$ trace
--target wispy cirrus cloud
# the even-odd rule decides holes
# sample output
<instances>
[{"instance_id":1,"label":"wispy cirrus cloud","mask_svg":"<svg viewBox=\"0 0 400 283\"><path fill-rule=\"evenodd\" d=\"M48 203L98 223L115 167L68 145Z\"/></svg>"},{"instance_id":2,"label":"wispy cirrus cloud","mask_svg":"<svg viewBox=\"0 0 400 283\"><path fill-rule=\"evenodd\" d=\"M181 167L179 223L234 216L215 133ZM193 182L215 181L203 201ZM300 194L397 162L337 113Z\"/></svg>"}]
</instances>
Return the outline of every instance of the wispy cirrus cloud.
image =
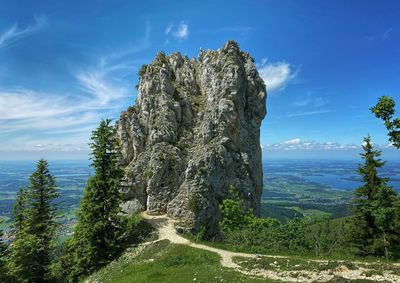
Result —
<instances>
[{"instance_id":1,"label":"wispy cirrus cloud","mask_svg":"<svg viewBox=\"0 0 400 283\"><path fill-rule=\"evenodd\" d=\"M333 110L329 109L321 109L319 110L307 111L303 111L292 113L287 114L286 117L291 118L296 117L309 116L323 114L335 112Z\"/></svg>"},{"instance_id":2,"label":"wispy cirrus cloud","mask_svg":"<svg viewBox=\"0 0 400 283\"><path fill-rule=\"evenodd\" d=\"M90 124L97 120L97 116L92 110L99 107L99 103L92 97L81 98L77 99L72 99L65 95L59 94L52 94L23 89L16 89L14 90L0 91L0 136L18 132L23 135L32 130L45 132L60 131L67 131L78 126L83 126L89 123Z\"/></svg>"},{"instance_id":3,"label":"wispy cirrus cloud","mask_svg":"<svg viewBox=\"0 0 400 283\"><path fill-rule=\"evenodd\" d=\"M289 63L283 61L279 62L268 63L267 59L263 59L261 63L258 66L258 71L261 77L264 81L266 85L267 91L273 92L277 91L282 90L286 87L289 82L297 76L298 71L294 71L293 66Z\"/></svg>"},{"instance_id":4,"label":"wispy cirrus cloud","mask_svg":"<svg viewBox=\"0 0 400 283\"><path fill-rule=\"evenodd\" d=\"M4 49L2 48L8 47L17 41L35 32L41 28L46 24L46 18L43 16L35 16L33 24L22 28L20 28L18 24L15 24L4 30L0 35L0 49Z\"/></svg>"},{"instance_id":5,"label":"wispy cirrus cloud","mask_svg":"<svg viewBox=\"0 0 400 283\"><path fill-rule=\"evenodd\" d=\"M116 51L101 59L104 63L104 64L109 62L106 61L117 61L121 59L123 59L130 55L146 50L150 45L150 39L152 28L151 22L150 21L146 21L145 28L145 32L143 38L142 38L135 43L134 46L124 49Z\"/></svg>"},{"instance_id":6,"label":"wispy cirrus cloud","mask_svg":"<svg viewBox=\"0 0 400 283\"><path fill-rule=\"evenodd\" d=\"M389 28L387 29L386 29L382 36L382 40L385 40L389 38L391 33L393 30L393 28Z\"/></svg>"},{"instance_id":7,"label":"wispy cirrus cloud","mask_svg":"<svg viewBox=\"0 0 400 283\"><path fill-rule=\"evenodd\" d=\"M298 100L293 102L293 105L299 107L307 107L318 108L324 106L328 104L328 102L325 98L321 97L320 96L316 97L313 96L311 91L308 91L306 97L303 99Z\"/></svg>"},{"instance_id":8,"label":"wispy cirrus cloud","mask_svg":"<svg viewBox=\"0 0 400 283\"><path fill-rule=\"evenodd\" d=\"M129 102L133 100L135 89L131 79L136 73L141 60L137 58L137 53L148 48L149 44L151 28L150 22L146 22L143 38L134 45L105 56L99 55L95 61L90 63L88 58L70 71L72 76L71 87L68 92L57 92L19 86L0 88L0 138L2 142L0 150L30 150L35 151L43 149L69 151L67 150L87 149L86 145L91 131L95 128L101 118L116 118Z\"/></svg>"},{"instance_id":9,"label":"wispy cirrus cloud","mask_svg":"<svg viewBox=\"0 0 400 283\"><path fill-rule=\"evenodd\" d=\"M136 70L139 61L131 58L134 54L149 48L149 42L151 29L151 25L148 21L146 24L144 38L139 42L137 46L113 53L106 56L102 56L96 64L87 66L75 71L74 75L78 82L82 91L92 97L92 103L88 104L88 107L95 109L101 109L106 107L109 109L119 109L126 101L126 100L131 98L134 90L131 81L121 79L128 75L133 75L133 70Z\"/></svg>"},{"instance_id":10,"label":"wispy cirrus cloud","mask_svg":"<svg viewBox=\"0 0 400 283\"><path fill-rule=\"evenodd\" d=\"M35 129L40 130L58 130L67 131L78 126L93 125L99 120L98 110L104 114L121 109L122 105L132 96L133 89L122 82L116 83L113 79L113 72L120 71L122 66L99 65L98 68L88 68L75 74L77 86L79 92L73 96L63 93L58 93L40 92L28 89L18 88L3 90L0 89L0 123L1 134L12 132Z\"/></svg>"},{"instance_id":11,"label":"wispy cirrus cloud","mask_svg":"<svg viewBox=\"0 0 400 283\"><path fill-rule=\"evenodd\" d=\"M165 35L167 36L171 36L175 39L180 40L184 40L188 39L189 35L189 26L186 22L182 21L177 25L176 25L172 23L168 24L166 28L165 29Z\"/></svg>"},{"instance_id":12,"label":"wispy cirrus cloud","mask_svg":"<svg viewBox=\"0 0 400 283\"><path fill-rule=\"evenodd\" d=\"M81 71L76 74L76 77L83 91L88 94L92 97L93 101L87 105L93 109L106 107L113 108L120 106L120 103L114 103L119 100L123 99L131 95L131 92L128 86L125 85L121 82L115 83L111 75L113 71L116 71L123 68L123 66L116 66L116 69L107 69L107 66L101 66L101 64L98 68L94 68Z\"/></svg>"},{"instance_id":13,"label":"wispy cirrus cloud","mask_svg":"<svg viewBox=\"0 0 400 283\"><path fill-rule=\"evenodd\" d=\"M378 33L367 35L366 34L365 39L369 41L380 40L385 41L389 39L390 38L393 31L393 28L391 27L388 28L383 31L384 32Z\"/></svg>"},{"instance_id":14,"label":"wispy cirrus cloud","mask_svg":"<svg viewBox=\"0 0 400 283\"><path fill-rule=\"evenodd\" d=\"M73 97L63 93L59 94L22 89L0 91L0 138L3 142L0 149L4 150L12 148L38 150L33 146L37 144L48 145L50 150L55 150L54 144L58 144L62 141L70 140L70 144L74 144L73 149L78 144L86 144L91 131L95 128L100 118L115 117L131 97L131 93L127 87L114 85L106 72L87 71L80 74L76 79L82 91ZM27 139L18 141L18 137L27 136ZM48 136L53 137L46 142Z\"/></svg>"}]
</instances>

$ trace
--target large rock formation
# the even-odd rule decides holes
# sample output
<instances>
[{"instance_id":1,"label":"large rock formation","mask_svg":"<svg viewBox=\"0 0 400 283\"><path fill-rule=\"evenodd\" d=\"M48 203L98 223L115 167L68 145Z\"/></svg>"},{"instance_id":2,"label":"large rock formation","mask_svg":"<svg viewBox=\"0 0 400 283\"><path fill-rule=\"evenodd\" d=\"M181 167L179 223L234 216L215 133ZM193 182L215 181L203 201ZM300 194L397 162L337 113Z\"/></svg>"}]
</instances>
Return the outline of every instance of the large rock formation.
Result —
<instances>
[{"instance_id":1,"label":"large rock formation","mask_svg":"<svg viewBox=\"0 0 400 283\"><path fill-rule=\"evenodd\" d=\"M246 206L253 209L255 214L259 214L262 189L262 179L261 150L259 140L260 124L266 113L266 91L264 83L258 74L253 59L248 53L242 52L236 42L230 40L222 49L215 51L201 51L197 59L191 59L178 53L168 56L160 51L151 64L143 67L140 71L140 79L136 104L123 113L117 123L117 132L122 144L122 160L126 173L124 191L126 202L123 207L127 212L146 210L150 213L159 214L167 213L171 217L180 219L184 226L197 232L203 225L210 236L218 233L218 222L220 218L219 205L223 199L229 197L229 186L235 186L243 199Z\"/></svg>"}]
</instances>

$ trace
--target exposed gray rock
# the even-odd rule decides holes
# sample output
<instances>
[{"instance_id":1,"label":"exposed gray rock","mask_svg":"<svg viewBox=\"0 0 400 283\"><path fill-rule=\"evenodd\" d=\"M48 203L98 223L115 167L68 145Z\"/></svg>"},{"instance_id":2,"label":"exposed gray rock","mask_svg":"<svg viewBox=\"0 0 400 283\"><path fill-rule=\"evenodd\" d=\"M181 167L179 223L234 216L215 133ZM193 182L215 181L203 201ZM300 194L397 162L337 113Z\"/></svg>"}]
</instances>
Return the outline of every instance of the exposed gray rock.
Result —
<instances>
[{"instance_id":1,"label":"exposed gray rock","mask_svg":"<svg viewBox=\"0 0 400 283\"><path fill-rule=\"evenodd\" d=\"M252 208L255 214L259 214L262 189L262 179L261 150L259 140L260 124L266 113L266 91L264 83L259 76L253 59L248 53L242 52L236 42L230 40L222 49L215 51L201 51L197 59L190 60L187 56L183 57L178 53L167 56L162 52L158 53L152 63L142 68L136 104L123 113L117 123L117 132L122 144L122 154L121 161L125 168L124 196L127 202L146 210L150 213L159 214L167 213L171 217L180 219L184 226L197 232L204 225L209 236L218 234L218 222L220 218L219 205L229 194L228 188L232 185L237 188L247 207Z\"/></svg>"},{"instance_id":2,"label":"exposed gray rock","mask_svg":"<svg viewBox=\"0 0 400 283\"><path fill-rule=\"evenodd\" d=\"M123 213L130 214L134 214L144 210L145 208L145 206L137 199L131 199L133 200L129 200L123 203L121 208Z\"/></svg>"}]
</instances>

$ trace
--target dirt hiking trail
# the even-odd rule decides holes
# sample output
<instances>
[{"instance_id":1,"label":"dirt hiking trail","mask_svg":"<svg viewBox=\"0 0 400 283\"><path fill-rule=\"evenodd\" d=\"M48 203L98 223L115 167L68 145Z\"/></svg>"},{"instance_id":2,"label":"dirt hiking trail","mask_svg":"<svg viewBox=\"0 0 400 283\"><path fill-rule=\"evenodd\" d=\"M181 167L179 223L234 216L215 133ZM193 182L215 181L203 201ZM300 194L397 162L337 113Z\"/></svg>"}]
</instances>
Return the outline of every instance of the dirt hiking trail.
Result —
<instances>
[{"instance_id":1,"label":"dirt hiking trail","mask_svg":"<svg viewBox=\"0 0 400 283\"><path fill-rule=\"evenodd\" d=\"M261 259L262 257L291 260L291 257L281 256L261 255L237 252L233 252L201 244L195 243L179 235L175 228L176 221L164 215L150 215L143 211L142 217L154 228L158 231L158 240L169 240L171 243L187 245L191 247L209 251L216 253L221 257L221 266L233 269L243 274L255 277L261 277L286 282L328 282L339 277L351 280L365 279L377 282L387 282L400 283L400 276L387 270L381 272L381 274L367 274L370 270L364 266L369 264L362 263L364 267L359 267L355 270L349 269L344 265L340 265L338 269L330 270L317 271L313 270L289 271L284 270L280 271L275 268L271 268L270 270L262 269L256 266L250 270L242 267L233 261L233 257L240 257L246 259ZM318 262L322 264L327 264L328 260L309 260L309 262ZM272 263L272 267L277 267Z\"/></svg>"}]
</instances>

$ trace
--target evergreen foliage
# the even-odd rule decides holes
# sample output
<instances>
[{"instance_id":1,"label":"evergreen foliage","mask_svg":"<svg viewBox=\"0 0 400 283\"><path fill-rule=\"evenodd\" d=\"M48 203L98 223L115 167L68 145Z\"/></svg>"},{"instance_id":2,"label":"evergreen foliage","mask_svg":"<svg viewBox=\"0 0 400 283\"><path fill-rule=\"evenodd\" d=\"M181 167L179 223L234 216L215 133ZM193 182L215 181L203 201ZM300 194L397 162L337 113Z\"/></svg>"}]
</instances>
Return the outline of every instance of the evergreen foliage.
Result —
<instances>
[{"instance_id":1,"label":"evergreen foliage","mask_svg":"<svg viewBox=\"0 0 400 283\"><path fill-rule=\"evenodd\" d=\"M7 247L6 243L2 240L3 234L3 230L0 229L0 282L8 282L9 280L8 275L7 277L8 272L6 263L7 263L8 252L7 251Z\"/></svg>"},{"instance_id":2,"label":"evergreen foliage","mask_svg":"<svg viewBox=\"0 0 400 283\"><path fill-rule=\"evenodd\" d=\"M69 242L65 248L66 254L63 259L64 266L68 269L69 275L72 280L76 280L83 275L89 274L95 270L109 262L119 251L121 244L123 234L124 220L120 215L120 206L121 200L120 189L120 185L123 172L118 163L119 149L118 141L113 128L110 124L111 120L103 120L97 129L92 133L90 146L92 150L92 165L95 170L95 174L88 180L77 216L78 220L73 237Z\"/></svg>"},{"instance_id":3,"label":"evergreen foliage","mask_svg":"<svg viewBox=\"0 0 400 283\"><path fill-rule=\"evenodd\" d=\"M58 196L55 179L51 174L49 170L47 161L42 159L38 161L36 169L29 178L30 183L27 188L20 191L18 198L13 210L15 221L14 229L15 241L12 243L9 263L10 273L16 282L46 282L51 280L50 275L50 271L55 244L56 230L57 226L56 219L57 209L54 201Z\"/></svg>"},{"instance_id":4,"label":"evergreen foliage","mask_svg":"<svg viewBox=\"0 0 400 283\"><path fill-rule=\"evenodd\" d=\"M379 98L378 102L375 106L370 109L375 115L378 118L382 119L388 131L389 140L396 148L400 149L400 118L392 118L395 113L395 102L393 98L388 96L383 96Z\"/></svg>"},{"instance_id":5,"label":"evergreen foliage","mask_svg":"<svg viewBox=\"0 0 400 283\"><path fill-rule=\"evenodd\" d=\"M16 201L13 207L12 213L13 215L13 229L16 234L17 232L22 230L23 224L26 218L26 210L28 202L27 198L28 196L27 194L28 192L27 188L20 188L20 189L17 193Z\"/></svg>"},{"instance_id":6,"label":"evergreen foliage","mask_svg":"<svg viewBox=\"0 0 400 283\"><path fill-rule=\"evenodd\" d=\"M383 167L385 163L379 159L381 152L374 149L371 143L371 138L368 136L364 141L363 147L364 153L360 154L364 160L364 164L359 166L358 170L363 179L364 185L356 189L355 193L355 197L352 204L352 208L354 215L351 227L351 238L360 255L364 256L369 255L391 257L399 257L397 249L399 237L398 232L400 227L398 222L399 216L399 202L397 194L392 188L387 185L388 178L383 178L378 175L378 168Z\"/></svg>"}]
</instances>

